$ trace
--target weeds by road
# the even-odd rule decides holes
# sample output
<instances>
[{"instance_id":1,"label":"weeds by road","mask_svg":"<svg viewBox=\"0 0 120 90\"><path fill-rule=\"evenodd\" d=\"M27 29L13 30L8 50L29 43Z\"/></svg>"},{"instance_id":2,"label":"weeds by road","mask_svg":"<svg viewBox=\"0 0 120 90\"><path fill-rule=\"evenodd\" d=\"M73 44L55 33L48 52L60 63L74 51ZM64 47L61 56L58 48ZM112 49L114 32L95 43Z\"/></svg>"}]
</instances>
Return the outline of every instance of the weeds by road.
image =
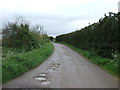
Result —
<instances>
[{"instance_id":1,"label":"weeds by road","mask_svg":"<svg viewBox=\"0 0 120 90\"><path fill-rule=\"evenodd\" d=\"M50 56L53 50L53 45L50 43L48 43L44 45L43 44L42 48L36 49L32 51L25 53L26 52L15 54L14 56L10 56L10 57L3 60L2 63L2 82L4 83L18 76L31 69L37 66L43 62L48 56Z\"/></svg>"},{"instance_id":2,"label":"weeds by road","mask_svg":"<svg viewBox=\"0 0 120 90\"><path fill-rule=\"evenodd\" d=\"M119 68L118 59L120 59L120 54L119 57L118 57L114 60L106 58L103 58L99 56L95 53L91 51L86 51L79 48L77 48L68 44L64 43L61 43L69 47L75 51L79 53L87 58L93 63L98 65L113 75L116 76L120 77L119 74L120 76Z\"/></svg>"}]
</instances>

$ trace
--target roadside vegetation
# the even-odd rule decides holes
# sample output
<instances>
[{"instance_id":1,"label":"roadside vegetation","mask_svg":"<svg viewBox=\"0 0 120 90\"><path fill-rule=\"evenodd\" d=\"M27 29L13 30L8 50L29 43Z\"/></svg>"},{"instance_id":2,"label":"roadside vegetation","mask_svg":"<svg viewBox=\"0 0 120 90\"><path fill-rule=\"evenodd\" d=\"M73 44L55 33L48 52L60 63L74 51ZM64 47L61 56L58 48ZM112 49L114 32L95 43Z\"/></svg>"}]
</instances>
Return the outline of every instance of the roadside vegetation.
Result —
<instances>
[{"instance_id":1,"label":"roadside vegetation","mask_svg":"<svg viewBox=\"0 0 120 90\"><path fill-rule=\"evenodd\" d=\"M2 30L2 82L4 83L18 76L35 67L39 65L46 59L50 56L54 48L52 44L49 39L48 35L43 32L42 26L38 25L34 26L36 27L30 28L30 27L29 23L26 23L22 17L20 17L14 22L8 22Z\"/></svg>"},{"instance_id":2,"label":"roadside vegetation","mask_svg":"<svg viewBox=\"0 0 120 90\"><path fill-rule=\"evenodd\" d=\"M53 45L50 43L46 43L48 44L44 44L41 48L35 49L31 51L26 53L24 52L9 56L10 57L5 58L2 62L2 75L3 83L7 82L7 81L16 77L33 68L39 65L49 56L50 56L53 50Z\"/></svg>"},{"instance_id":3,"label":"roadside vegetation","mask_svg":"<svg viewBox=\"0 0 120 90\"><path fill-rule=\"evenodd\" d=\"M62 43L60 42L65 43L69 45L77 51L79 52L86 57L90 59L90 61L101 66L108 71L118 76L120 76L120 66L119 68L120 62L120 38L120 29L119 24L120 26L119 18L120 20L120 15L119 13L117 14L111 12L110 11L108 15L105 14L103 18L100 18L98 22L85 27L80 30L78 30L74 32L57 36L56 39L56 41Z\"/></svg>"},{"instance_id":4,"label":"roadside vegetation","mask_svg":"<svg viewBox=\"0 0 120 90\"><path fill-rule=\"evenodd\" d=\"M74 47L74 46L67 44L63 42L64 43L59 42L62 44L66 45L67 46L75 51L86 58L93 63L98 65L102 68L106 70L106 71L110 73L114 76L119 77L120 77L120 76L118 76L119 74L118 75L119 70L118 66L119 68L118 62L115 62L119 60L117 59L120 59L120 54L119 57L113 60L113 59L104 58L100 56L99 56L92 51L89 51Z\"/></svg>"}]
</instances>

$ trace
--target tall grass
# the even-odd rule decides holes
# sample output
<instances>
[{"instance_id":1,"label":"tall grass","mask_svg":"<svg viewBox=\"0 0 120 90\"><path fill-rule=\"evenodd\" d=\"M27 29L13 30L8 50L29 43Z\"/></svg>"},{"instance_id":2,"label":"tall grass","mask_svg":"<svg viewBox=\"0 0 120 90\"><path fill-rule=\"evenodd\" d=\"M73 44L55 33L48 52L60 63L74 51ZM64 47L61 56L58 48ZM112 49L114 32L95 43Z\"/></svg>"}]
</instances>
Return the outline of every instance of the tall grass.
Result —
<instances>
[{"instance_id":1,"label":"tall grass","mask_svg":"<svg viewBox=\"0 0 120 90\"><path fill-rule=\"evenodd\" d=\"M44 44L41 48L37 49L35 49L32 51L25 53L26 52L16 54L13 56L6 58L2 61L2 82L4 83L20 75L33 68L41 64L47 57L51 55L52 52L54 47L53 46L51 43L46 43L48 44Z\"/></svg>"}]
</instances>

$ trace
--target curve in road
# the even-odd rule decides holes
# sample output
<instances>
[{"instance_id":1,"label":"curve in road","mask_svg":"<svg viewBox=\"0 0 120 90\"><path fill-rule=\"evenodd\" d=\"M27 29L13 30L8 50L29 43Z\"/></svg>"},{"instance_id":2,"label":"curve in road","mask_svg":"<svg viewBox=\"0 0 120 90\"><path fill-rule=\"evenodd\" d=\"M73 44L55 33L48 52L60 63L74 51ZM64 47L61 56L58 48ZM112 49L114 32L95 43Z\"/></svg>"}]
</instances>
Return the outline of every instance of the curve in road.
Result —
<instances>
[{"instance_id":1,"label":"curve in road","mask_svg":"<svg viewBox=\"0 0 120 90\"><path fill-rule=\"evenodd\" d=\"M3 88L118 88L118 79L112 76L97 66L93 64L66 46L65 46L61 44L54 44L55 49L52 55L38 67L29 71L25 73L19 77L8 82L4 84L3 83Z\"/></svg>"}]
</instances>

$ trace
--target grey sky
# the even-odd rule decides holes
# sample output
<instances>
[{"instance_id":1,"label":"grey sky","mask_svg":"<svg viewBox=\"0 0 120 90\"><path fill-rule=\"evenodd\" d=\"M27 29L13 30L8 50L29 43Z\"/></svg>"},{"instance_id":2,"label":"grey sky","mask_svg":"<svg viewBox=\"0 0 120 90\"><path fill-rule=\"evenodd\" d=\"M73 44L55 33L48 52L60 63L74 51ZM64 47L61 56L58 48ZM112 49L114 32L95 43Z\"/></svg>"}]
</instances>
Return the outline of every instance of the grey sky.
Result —
<instances>
[{"instance_id":1,"label":"grey sky","mask_svg":"<svg viewBox=\"0 0 120 90\"><path fill-rule=\"evenodd\" d=\"M113 12L117 13L118 7L118 1L120 0L0 0L0 27L4 26L2 24L7 20L13 20L13 17L16 15L24 16L29 22L30 20L30 24L34 26L34 25L39 24L43 26L44 27L44 31L49 35L55 36L58 35L65 33L71 32L84 27L88 25L88 23L92 23L97 22L100 18L100 17L104 16L104 13Z\"/></svg>"}]
</instances>

